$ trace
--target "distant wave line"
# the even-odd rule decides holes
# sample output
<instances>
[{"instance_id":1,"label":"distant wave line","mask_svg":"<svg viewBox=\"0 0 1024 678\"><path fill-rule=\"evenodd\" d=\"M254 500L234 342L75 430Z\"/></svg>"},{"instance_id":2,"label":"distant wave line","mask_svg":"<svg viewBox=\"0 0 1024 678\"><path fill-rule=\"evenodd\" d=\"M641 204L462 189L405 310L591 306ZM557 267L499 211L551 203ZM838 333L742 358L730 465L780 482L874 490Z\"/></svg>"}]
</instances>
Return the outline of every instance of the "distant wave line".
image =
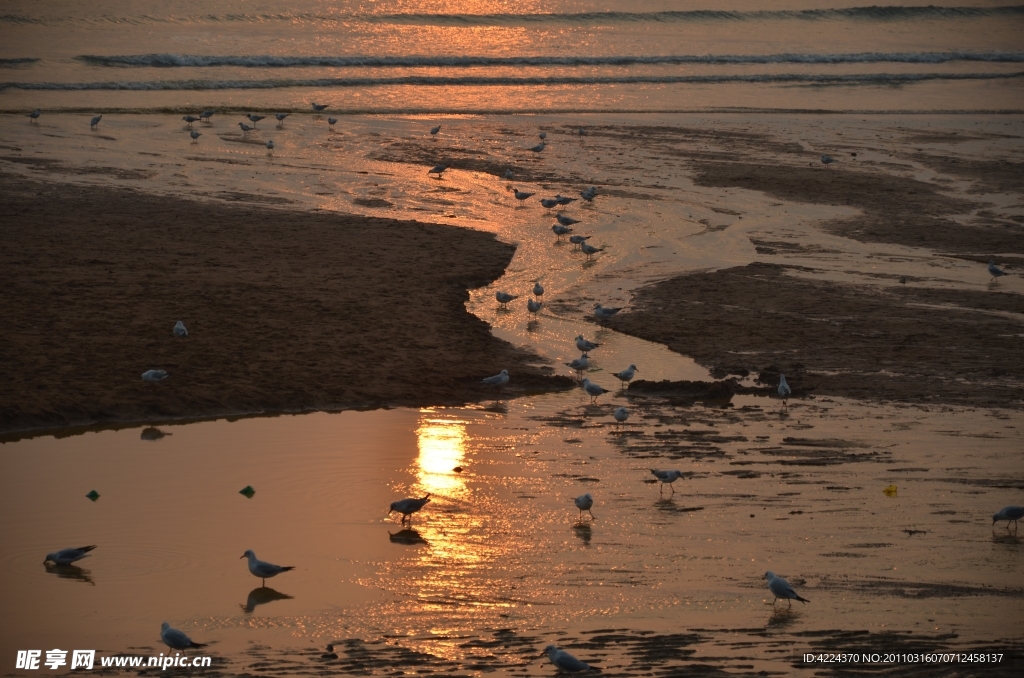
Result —
<instances>
[{"instance_id":1,"label":"distant wave line","mask_svg":"<svg viewBox=\"0 0 1024 678\"><path fill-rule=\"evenodd\" d=\"M845 74L835 75L817 74L684 75L674 76L643 75L576 77L571 76L529 77L463 77L413 76L386 78L262 79L256 80L201 80L63 83L59 82L0 82L0 91L8 89L81 91L94 90L172 91L177 90L223 90L230 89L247 90L303 87L316 88L343 88L397 86L534 86L612 84L702 84L747 83L828 85L895 85L938 80L984 80L1024 78L1024 72L1004 73L951 73Z\"/></svg>"},{"instance_id":2,"label":"distant wave line","mask_svg":"<svg viewBox=\"0 0 1024 678\"><path fill-rule=\"evenodd\" d=\"M271 22L404 24L409 25L472 26L528 25L550 23L576 25L608 25L643 22L667 23L778 20L800 20L811 21L834 20L889 21L924 19L964 19L1024 15L1024 5L987 7L885 6L792 10L688 10L648 12L508 13L475 14L467 13L388 13L372 14L297 12L205 14L181 16L125 15L91 15L85 16L0 14L0 23L45 25L74 24L94 25L103 24L125 24L134 25L158 23L184 24L207 23L266 23Z\"/></svg>"},{"instance_id":3,"label":"distant wave line","mask_svg":"<svg viewBox=\"0 0 1024 678\"><path fill-rule=\"evenodd\" d=\"M27 57L23 58L0 58L0 67L6 67L19 66L40 61L40 58L30 58Z\"/></svg>"},{"instance_id":4,"label":"distant wave line","mask_svg":"<svg viewBox=\"0 0 1024 678\"><path fill-rule=\"evenodd\" d=\"M708 64L712 65L801 63L809 64L880 63L911 63L934 64L960 61L998 63L1024 63L1024 52L986 51L947 51L943 52L874 52L827 54L808 54L792 53L757 55L687 55L533 56L499 57L477 56L357 56L190 55L169 53L128 55L79 55L75 59L93 65L116 67L156 67L160 68L201 67L287 68L294 67L447 67L502 66L587 66Z\"/></svg>"}]
</instances>

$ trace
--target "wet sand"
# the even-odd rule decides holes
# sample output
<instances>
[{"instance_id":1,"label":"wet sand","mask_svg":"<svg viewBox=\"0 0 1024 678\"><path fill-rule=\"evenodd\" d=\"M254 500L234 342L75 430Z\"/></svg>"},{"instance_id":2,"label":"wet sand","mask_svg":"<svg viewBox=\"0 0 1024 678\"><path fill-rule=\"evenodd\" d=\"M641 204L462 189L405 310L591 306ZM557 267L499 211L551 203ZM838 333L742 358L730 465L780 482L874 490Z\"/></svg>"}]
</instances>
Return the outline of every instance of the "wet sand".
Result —
<instances>
[{"instance_id":1,"label":"wet sand","mask_svg":"<svg viewBox=\"0 0 1024 678\"><path fill-rule=\"evenodd\" d=\"M507 391L520 393L570 386L569 379L547 375L536 357L491 336L488 325L466 311L467 290L500 278L515 250L486 233L417 222L211 204L109 188L43 183L5 174L0 219L5 244L0 253L0 282L6 295L0 366L0 431L9 432L115 422L131 422L304 410L461 403L494 396L479 380L507 368L513 376ZM171 375L159 384L144 383L139 375L150 369L164 369ZM175 322L182 319L191 334L180 340L171 334Z\"/></svg>"}]
</instances>

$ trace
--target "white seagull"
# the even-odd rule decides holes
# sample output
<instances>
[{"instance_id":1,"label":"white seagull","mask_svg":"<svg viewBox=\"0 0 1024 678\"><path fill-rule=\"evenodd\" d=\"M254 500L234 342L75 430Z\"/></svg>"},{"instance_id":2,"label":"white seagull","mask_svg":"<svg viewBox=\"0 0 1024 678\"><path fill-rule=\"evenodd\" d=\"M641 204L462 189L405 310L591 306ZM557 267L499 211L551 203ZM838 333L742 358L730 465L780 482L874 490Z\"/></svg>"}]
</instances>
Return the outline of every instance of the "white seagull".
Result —
<instances>
[{"instance_id":1,"label":"white seagull","mask_svg":"<svg viewBox=\"0 0 1024 678\"><path fill-rule=\"evenodd\" d=\"M536 301L532 298L527 300L527 308L530 313L538 313L542 306L542 302Z\"/></svg>"},{"instance_id":2,"label":"white seagull","mask_svg":"<svg viewBox=\"0 0 1024 678\"><path fill-rule=\"evenodd\" d=\"M393 502L390 505L389 515L393 512L398 512L402 514L402 520L403 524L407 519L411 524L411 518L412 514L417 512L430 502L430 493L421 498L408 498Z\"/></svg>"},{"instance_id":3,"label":"white seagull","mask_svg":"<svg viewBox=\"0 0 1024 678\"><path fill-rule=\"evenodd\" d=\"M545 148L546 143L542 141L541 143L529 149L530 150L536 153L538 153L542 152Z\"/></svg>"},{"instance_id":4,"label":"white seagull","mask_svg":"<svg viewBox=\"0 0 1024 678\"><path fill-rule=\"evenodd\" d=\"M784 374L780 374L780 381L777 389L778 393L783 399L784 406L788 397L792 393L791 389L786 380Z\"/></svg>"},{"instance_id":5,"label":"white seagull","mask_svg":"<svg viewBox=\"0 0 1024 678\"><path fill-rule=\"evenodd\" d=\"M436 126L430 129L430 133L432 136L436 136L439 132L441 128L441 124Z\"/></svg>"},{"instance_id":6,"label":"white seagull","mask_svg":"<svg viewBox=\"0 0 1024 678\"><path fill-rule=\"evenodd\" d=\"M540 132L539 134L539 138L543 140L546 139L547 133L545 132Z\"/></svg>"},{"instance_id":7,"label":"white seagull","mask_svg":"<svg viewBox=\"0 0 1024 678\"><path fill-rule=\"evenodd\" d=\"M834 162L834 158L828 155L822 155L820 159L821 163L827 168L830 164Z\"/></svg>"},{"instance_id":8,"label":"white seagull","mask_svg":"<svg viewBox=\"0 0 1024 678\"><path fill-rule=\"evenodd\" d=\"M591 666L582 661L565 651L560 649L554 645L549 645L544 650L552 664L561 671L574 673L592 670Z\"/></svg>"},{"instance_id":9,"label":"white seagull","mask_svg":"<svg viewBox=\"0 0 1024 678\"><path fill-rule=\"evenodd\" d=\"M296 569L292 566L281 566L264 561L258 560L255 554L252 550L246 550L244 554L240 558L248 558L248 568L251 574L261 579L264 587L266 578L271 578L281 573Z\"/></svg>"},{"instance_id":10,"label":"white seagull","mask_svg":"<svg viewBox=\"0 0 1024 678\"><path fill-rule=\"evenodd\" d=\"M589 368L589 358L584 354L579 358L565 364L577 372L581 376L583 371Z\"/></svg>"},{"instance_id":11,"label":"white seagull","mask_svg":"<svg viewBox=\"0 0 1024 678\"><path fill-rule=\"evenodd\" d=\"M993 279L1003 276L1009 275L995 265L992 259L988 264L988 272L992 275Z\"/></svg>"},{"instance_id":12,"label":"white seagull","mask_svg":"<svg viewBox=\"0 0 1024 678\"><path fill-rule=\"evenodd\" d=\"M594 502L591 494L587 493L574 499L574 503L580 512L579 517L582 521L582 512L587 511L593 519L596 519L591 510Z\"/></svg>"},{"instance_id":13,"label":"white seagull","mask_svg":"<svg viewBox=\"0 0 1024 678\"><path fill-rule=\"evenodd\" d=\"M518 295L512 295L502 291L498 291L495 295L496 300L497 300L502 308L507 308L507 304L512 301L518 298Z\"/></svg>"},{"instance_id":14,"label":"white seagull","mask_svg":"<svg viewBox=\"0 0 1024 678\"><path fill-rule=\"evenodd\" d=\"M623 387L630 381L632 380L638 368L634 364L630 364L628 368L614 375L622 383Z\"/></svg>"},{"instance_id":15,"label":"white seagull","mask_svg":"<svg viewBox=\"0 0 1024 678\"><path fill-rule=\"evenodd\" d=\"M507 370L502 370L500 374L485 378L480 383L484 385L493 386L497 388L499 395L501 389L509 380L509 375Z\"/></svg>"},{"instance_id":16,"label":"white seagull","mask_svg":"<svg viewBox=\"0 0 1024 678\"><path fill-rule=\"evenodd\" d=\"M173 334L178 337L187 337L188 333L187 329L183 322L179 320L176 323L173 329Z\"/></svg>"},{"instance_id":17,"label":"white seagull","mask_svg":"<svg viewBox=\"0 0 1024 678\"><path fill-rule=\"evenodd\" d=\"M246 116L249 120L253 122L253 127L255 128L257 122L265 118L267 116L261 116L250 113Z\"/></svg>"},{"instance_id":18,"label":"white seagull","mask_svg":"<svg viewBox=\"0 0 1024 678\"><path fill-rule=\"evenodd\" d=\"M96 544L82 547L63 549L59 551L47 554L43 563L51 562L57 565L69 565L84 558L89 557L88 552L96 548Z\"/></svg>"},{"instance_id":19,"label":"white seagull","mask_svg":"<svg viewBox=\"0 0 1024 678\"><path fill-rule=\"evenodd\" d=\"M586 340L582 334L575 337L575 342L577 349L581 351L586 356L589 352L589 351L599 347L600 345Z\"/></svg>"},{"instance_id":20,"label":"white seagull","mask_svg":"<svg viewBox=\"0 0 1024 678\"><path fill-rule=\"evenodd\" d=\"M433 174L437 174L438 178L441 178L443 172L447 170L447 166L443 164L438 164L433 167L428 171L428 175Z\"/></svg>"},{"instance_id":21,"label":"white seagull","mask_svg":"<svg viewBox=\"0 0 1024 678\"><path fill-rule=\"evenodd\" d=\"M629 412L626 407L621 406L614 411L613 415L617 423L620 424L624 423L629 417Z\"/></svg>"},{"instance_id":22,"label":"white seagull","mask_svg":"<svg viewBox=\"0 0 1024 678\"><path fill-rule=\"evenodd\" d=\"M578 199L572 198L559 195L561 194L556 194L555 198L559 201L559 204L567 206Z\"/></svg>"},{"instance_id":23,"label":"white seagull","mask_svg":"<svg viewBox=\"0 0 1024 678\"><path fill-rule=\"evenodd\" d=\"M600 248L592 246L585 242L581 242L580 247L581 251L587 255L588 260L592 258L593 255L597 253L602 252L604 248Z\"/></svg>"},{"instance_id":24,"label":"white seagull","mask_svg":"<svg viewBox=\"0 0 1024 678\"><path fill-rule=\"evenodd\" d=\"M334 129L334 125L338 122L338 119L329 116L328 121L329 125L329 129Z\"/></svg>"},{"instance_id":25,"label":"white seagull","mask_svg":"<svg viewBox=\"0 0 1024 678\"><path fill-rule=\"evenodd\" d=\"M579 127L577 131L578 135L582 137L587 135L587 131L583 127Z\"/></svg>"},{"instance_id":26,"label":"white seagull","mask_svg":"<svg viewBox=\"0 0 1024 678\"><path fill-rule=\"evenodd\" d=\"M192 140L192 143L197 143L198 139L198 138L203 135L197 131L193 130L190 132L190 136Z\"/></svg>"},{"instance_id":27,"label":"white seagull","mask_svg":"<svg viewBox=\"0 0 1024 678\"><path fill-rule=\"evenodd\" d=\"M583 378L582 386L587 393L587 394L591 396L591 402L594 403L599 396L609 391L596 384L589 381L589 379Z\"/></svg>"},{"instance_id":28,"label":"white seagull","mask_svg":"<svg viewBox=\"0 0 1024 678\"><path fill-rule=\"evenodd\" d=\"M183 632L170 626L168 622L163 622L161 626L161 631L160 636L163 643L173 650L185 650L191 648L201 648L206 646L206 643L197 643L193 641Z\"/></svg>"},{"instance_id":29,"label":"white seagull","mask_svg":"<svg viewBox=\"0 0 1024 678\"><path fill-rule=\"evenodd\" d=\"M99 123L103 116L101 114L92 118L90 122L90 128L94 130Z\"/></svg>"},{"instance_id":30,"label":"white seagull","mask_svg":"<svg viewBox=\"0 0 1024 678\"><path fill-rule=\"evenodd\" d=\"M581 246L588 239L593 236L573 235L568 238L570 242L577 246Z\"/></svg>"},{"instance_id":31,"label":"white seagull","mask_svg":"<svg viewBox=\"0 0 1024 678\"><path fill-rule=\"evenodd\" d=\"M1007 528L1009 529L1010 522L1012 521L1016 527L1018 519L1024 518L1024 508L1017 506L1006 506L997 513L993 515L993 526L997 521L1006 520L1007 522Z\"/></svg>"},{"instance_id":32,"label":"white seagull","mask_svg":"<svg viewBox=\"0 0 1024 678\"><path fill-rule=\"evenodd\" d=\"M187 115L182 118L187 124L190 129L193 123L200 120L200 119L191 115Z\"/></svg>"},{"instance_id":33,"label":"white seagull","mask_svg":"<svg viewBox=\"0 0 1024 678\"><path fill-rule=\"evenodd\" d=\"M560 240L563 235L570 233L574 230L569 227L563 226L560 224L555 224L551 226L553 231Z\"/></svg>"},{"instance_id":34,"label":"white seagull","mask_svg":"<svg viewBox=\"0 0 1024 678\"><path fill-rule=\"evenodd\" d=\"M37 108L32 111L28 116L30 119L30 123L37 121L41 114L41 110Z\"/></svg>"},{"instance_id":35,"label":"white seagull","mask_svg":"<svg viewBox=\"0 0 1024 678\"><path fill-rule=\"evenodd\" d=\"M596 186L591 186L591 187L580 192L581 197L588 202L592 202L597 195L597 191Z\"/></svg>"},{"instance_id":36,"label":"white seagull","mask_svg":"<svg viewBox=\"0 0 1024 678\"><path fill-rule=\"evenodd\" d=\"M202 112L199 116L200 120L204 120L208 123L210 122L209 118L217 112L212 109L207 109Z\"/></svg>"},{"instance_id":37,"label":"white seagull","mask_svg":"<svg viewBox=\"0 0 1024 678\"><path fill-rule=\"evenodd\" d=\"M533 288L533 292L534 296L538 297L543 296L545 291L543 287L539 281L535 281L535 284Z\"/></svg>"},{"instance_id":38,"label":"white seagull","mask_svg":"<svg viewBox=\"0 0 1024 678\"><path fill-rule=\"evenodd\" d=\"M243 133L243 135L245 135L250 131L254 129L254 128L247 125L243 123L240 122L238 123Z\"/></svg>"},{"instance_id":39,"label":"white seagull","mask_svg":"<svg viewBox=\"0 0 1024 678\"><path fill-rule=\"evenodd\" d=\"M275 117L278 121L278 127L283 128L285 118L289 116L289 113L275 113Z\"/></svg>"},{"instance_id":40,"label":"white seagull","mask_svg":"<svg viewBox=\"0 0 1024 678\"><path fill-rule=\"evenodd\" d=\"M609 319L622 310L622 307L611 308L607 307L603 307L599 302L594 305L594 315L600 319Z\"/></svg>"},{"instance_id":41,"label":"white seagull","mask_svg":"<svg viewBox=\"0 0 1024 678\"><path fill-rule=\"evenodd\" d=\"M809 600L801 597L784 578L776 576L773 572L769 571L765 573L764 578L768 580L768 587L775 597L773 601L773 607L779 598L788 599L791 608L791 601L795 599L804 603L810 602Z\"/></svg>"},{"instance_id":42,"label":"white seagull","mask_svg":"<svg viewBox=\"0 0 1024 678\"><path fill-rule=\"evenodd\" d=\"M510 186L508 190L513 191L516 199L520 201L520 203L525 203L526 200L536 194L535 193L520 191Z\"/></svg>"},{"instance_id":43,"label":"white seagull","mask_svg":"<svg viewBox=\"0 0 1024 678\"><path fill-rule=\"evenodd\" d=\"M149 383L155 383L161 381L169 376L165 370L148 370L142 374L142 379Z\"/></svg>"},{"instance_id":44,"label":"white seagull","mask_svg":"<svg viewBox=\"0 0 1024 678\"><path fill-rule=\"evenodd\" d=\"M326 109L329 105L323 105L312 102L311 105L315 112L319 113Z\"/></svg>"},{"instance_id":45,"label":"white seagull","mask_svg":"<svg viewBox=\"0 0 1024 678\"><path fill-rule=\"evenodd\" d=\"M269 155L273 155L274 144L273 140L268 140L266 143L266 147L268 151L267 154Z\"/></svg>"},{"instance_id":46,"label":"white seagull","mask_svg":"<svg viewBox=\"0 0 1024 678\"><path fill-rule=\"evenodd\" d=\"M559 213L556 217L556 219L561 225L566 226L571 226L575 224L580 223L580 221Z\"/></svg>"},{"instance_id":47,"label":"white seagull","mask_svg":"<svg viewBox=\"0 0 1024 678\"><path fill-rule=\"evenodd\" d=\"M512 180L514 176L513 171L509 168L507 168L504 175L507 180Z\"/></svg>"},{"instance_id":48,"label":"white seagull","mask_svg":"<svg viewBox=\"0 0 1024 678\"><path fill-rule=\"evenodd\" d=\"M547 209L551 209L559 205L558 200L553 198L542 198L538 201Z\"/></svg>"},{"instance_id":49,"label":"white seagull","mask_svg":"<svg viewBox=\"0 0 1024 678\"><path fill-rule=\"evenodd\" d=\"M651 473L660 481L661 485L659 485L659 494L662 492L664 484L669 484L673 495L674 493L674 486L671 485L683 475L681 471L675 470L659 470L651 469Z\"/></svg>"}]
</instances>

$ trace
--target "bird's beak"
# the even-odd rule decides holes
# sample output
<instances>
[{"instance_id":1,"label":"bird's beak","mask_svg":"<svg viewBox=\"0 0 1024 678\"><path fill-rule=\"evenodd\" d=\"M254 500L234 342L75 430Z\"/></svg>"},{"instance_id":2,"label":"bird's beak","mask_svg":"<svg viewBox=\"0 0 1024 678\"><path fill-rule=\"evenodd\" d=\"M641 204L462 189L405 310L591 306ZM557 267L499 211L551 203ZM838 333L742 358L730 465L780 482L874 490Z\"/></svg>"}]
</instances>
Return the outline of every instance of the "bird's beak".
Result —
<instances>
[{"instance_id":1,"label":"bird's beak","mask_svg":"<svg viewBox=\"0 0 1024 678\"><path fill-rule=\"evenodd\" d=\"M243 554L244 555L240 556L240 559L243 558L247 557Z\"/></svg>"},{"instance_id":2,"label":"bird's beak","mask_svg":"<svg viewBox=\"0 0 1024 678\"><path fill-rule=\"evenodd\" d=\"M394 509L390 509L388 513L389 516L393 511L394 513Z\"/></svg>"}]
</instances>

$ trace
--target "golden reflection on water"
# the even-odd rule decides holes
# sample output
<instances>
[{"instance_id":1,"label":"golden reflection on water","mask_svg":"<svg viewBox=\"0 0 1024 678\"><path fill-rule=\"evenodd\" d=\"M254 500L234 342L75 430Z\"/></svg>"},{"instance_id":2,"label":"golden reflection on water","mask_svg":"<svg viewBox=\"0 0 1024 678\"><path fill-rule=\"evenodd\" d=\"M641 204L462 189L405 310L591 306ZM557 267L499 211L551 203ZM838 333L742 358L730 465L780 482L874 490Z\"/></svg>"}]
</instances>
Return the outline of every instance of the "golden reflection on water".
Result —
<instances>
[{"instance_id":1,"label":"golden reflection on water","mask_svg":"<svg viewBox=\"0 0 1024 678\"><path fill-rule=\"evenodd\" d=\"M417 478L420 487L429 494L459 499L467 493L466 485L456 468L460 468L464 460L467 440L465 420L439 418L435 409L422 409L418 428L416 432L418 445Z\"/></svg>"}]
</instances>

